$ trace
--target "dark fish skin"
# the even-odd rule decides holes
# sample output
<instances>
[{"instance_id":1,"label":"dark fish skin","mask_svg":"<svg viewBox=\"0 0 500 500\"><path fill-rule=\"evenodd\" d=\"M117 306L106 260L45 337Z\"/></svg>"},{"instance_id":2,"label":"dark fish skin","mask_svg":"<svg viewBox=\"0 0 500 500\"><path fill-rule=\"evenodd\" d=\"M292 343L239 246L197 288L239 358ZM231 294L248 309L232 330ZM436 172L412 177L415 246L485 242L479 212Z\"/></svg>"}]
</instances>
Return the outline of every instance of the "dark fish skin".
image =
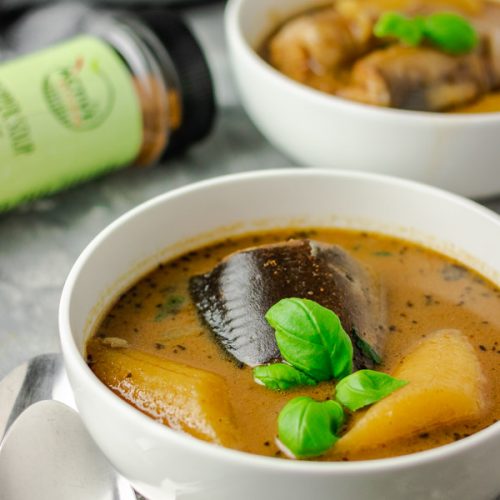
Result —
<instances>
[{"instance_id":1,"label":"dark fish skin","mask_svg":"<svg viewBox=\"0 0 500 500\"><path fill-rule=\"evenodd\" d=\"M252 248L231 254L209 273L191 278L190 283L190 293L200 316L213 332L225 350L239 361L247 365L254 366L281 359L275 339L274 332L264 317L269 308L283 298L294 297L311 299L332 310L340 317L343 326L353 340L355 369L372 368L376 357L367 352L365 341L378 354L382 353L386 328L381 290L368 271L339 246L303 239Z\"/></svg>"}]
</instances>

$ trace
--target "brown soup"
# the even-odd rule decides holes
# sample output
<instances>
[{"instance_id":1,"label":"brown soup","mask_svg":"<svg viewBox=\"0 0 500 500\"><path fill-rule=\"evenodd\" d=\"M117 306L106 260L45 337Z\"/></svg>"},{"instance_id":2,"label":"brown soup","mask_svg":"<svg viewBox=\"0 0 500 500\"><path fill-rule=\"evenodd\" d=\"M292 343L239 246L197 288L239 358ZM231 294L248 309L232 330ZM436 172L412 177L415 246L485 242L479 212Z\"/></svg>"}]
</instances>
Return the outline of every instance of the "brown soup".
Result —
<instances>
[{"instance_id":1,"label":"brown soup","mask_svg":"<svg viewBox=\"0 0 500 500\"><path fill-rule=\"evenodd\" d=\"M307 10L290 17L275 28L258 49L260 55L279 71L294 80L321 91L347 99L370 105L418 111L480 113L500 111L498 92L500 88L500 48L498 41L500 26L500 6L494 2L479 0L342 0L336 0L321 7ZM394 11L410 18L445 12L451 12L466 18L477 32L478 44L467 53L451 54L423 42L418 46L410 46L390 37L380 38L374 35L375 24L385 13Z\"/></svg>"},{"instance_id":2,"label":"brown soup","mask_svg":"<svg viewBox=\"0 0 500 500\"><path fill-rule=\"evenodd\" d=\"M120 397L143 412L171 427L203 439L260 455L284 457L277 444L277 416L286 402L298 395L308 395L318 400L332 399L332 384L324 382L316 386L275 392L254 383L251 368L236 362L219 344L207 326L201 322L191 299L188 286L191 277L211 270L226 256L238 250L299 237L304 237L341 246L354 258L377 273L387 292L387 325L383 326L386 343L382 363L375 369L391 373L408 351L436 330L454 328L466 335L478 360L486 382L482 387L485 404L480 417L451 425L437 426L374 448L337 452L335 447L319 460L359 460L402 455L443 445L466 437L494 423L500 416L500 378L498 374L500 355L500 290L481 276L444 256L409 242L376 234L333 229L321 229L304 232L288 229L233 238L193 251L160 265L123 294L104 317L87 345L88 363L94 373ZM214 431L182 417L182 407L191 405L214 406L204 410L216 422ZM175 381L190 379L190 383L181 390L175 387Z\"/></svg>"}]
</instances>

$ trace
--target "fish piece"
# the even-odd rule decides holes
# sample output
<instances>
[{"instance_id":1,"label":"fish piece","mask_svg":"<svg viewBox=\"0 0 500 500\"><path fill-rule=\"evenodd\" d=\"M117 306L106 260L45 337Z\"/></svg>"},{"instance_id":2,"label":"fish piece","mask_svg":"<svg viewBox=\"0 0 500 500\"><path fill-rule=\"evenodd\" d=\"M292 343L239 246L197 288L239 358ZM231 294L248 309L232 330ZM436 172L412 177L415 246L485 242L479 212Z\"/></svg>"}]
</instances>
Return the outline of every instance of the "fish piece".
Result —
<instances>
[{"instance_id":1,"label":"fish piece","mask_svg":"<svg viewBox=\"0 0 500 500\"><path fill-rule=\"evenodd\" d=\"M131 348L111 348L103 346L93 351L93 370L97 377L119 396L149 416L176 430L180 430L206 441L227 446L234 447L237 440L237 436L231 404L228 397L226 381L217 374L171 361Z\"/></svg>"},{"instance_id":2,"label":"fish piece","mask_svg":"<svg viewBox=\"0 0 500 500\"><path fill-rule=\"evenodd\" d=\"M397 45L385 49L376 51L356 62L352 72L352 84L338 91L336 95L369 104L410 110L431 111L444 111L472 101L490 90L491 86L487 64L479 51L463 56L452 56L428 47L409 47Z\"/></svg>"},{"instance_id":3,"label":"fish piece","mask_svg":"<svg viewBox=\"0 0 500 500\"><path fill-rule=\"evenodd\" d=\"M372 449L399 439L409 438L421 432L427 432L440 427L456 423L474 421L480 417L485 407L484 380L479 360L466 336L458 330L440 330L430 335L411 350L403 359L392 375L397 378L408 381L408 384L375 404L359 416L352 427L337 443L332 451L334 453L353 453L365 449Z\"/></svg>"},{"instance_id":4,"label":"fish piece","mask_svg":"<svg viewBox=\"0 0 500 500\"><path fill-rule=\"evenodd\" d=\"M381 287L373 275L339 246L303 239L252 248L231 254L209 273L190 279L190 293L201 317L214 333L224 348L239 361L250 366L254 366L280 359L280 353L276 343L274 332L264 317L269 308L281 299L294 297L311 299L332 310L339 316L344 328L353 339L354 349L354 364L356 368L373 367L374 361L383 351L385 328L385 303Z\"/></svg>"},{"instance_id":5,"label":"fish piece","mask_svg":"<svg viewBox=\"0 0 500 500\"><path fill-rule=\"evenodd\" d=\"M484 0L337 0L332 6L304 13L286 22L271 38L267 46L266 56L273 66L290 78L325 92L332 93L345 86L350 67L355 60L383 45L383 41L373 36L373 28L381 14L387 11L399 11L409 16L424 15L441 11L453 11L460 14L473 15L481 13L484 6Z\"/></svg>"},{"instance_id":6,"label":"fish piece","mask_svg":"<svg viewBox=\"0 0 500 500\"><path fill-rule=\"evenodd\" d=\"M482 14L471 19L474 26L477 30L481 38L484 49L484 55L490 76L492 89L496 89L500 88L500 4L489 2L485 4Z\"/></svg>"},{"instance_id":7,"label":"fish piece","mask_svg":"<svg viewBox=\"0 0 500 500\"><path fill-rule=\"evenodd\" d=\"M359 21L342 16L332 8L327 8L300 16L288 22L274 35L269 44L269 60L277 69L294 80L304 83L326 92L334 92L339 86L339 77L338 70L347 62L351 61L369 49L369 43L371 39L371 25L366 25L364 19Z\"/></svg>"}]
</instances>

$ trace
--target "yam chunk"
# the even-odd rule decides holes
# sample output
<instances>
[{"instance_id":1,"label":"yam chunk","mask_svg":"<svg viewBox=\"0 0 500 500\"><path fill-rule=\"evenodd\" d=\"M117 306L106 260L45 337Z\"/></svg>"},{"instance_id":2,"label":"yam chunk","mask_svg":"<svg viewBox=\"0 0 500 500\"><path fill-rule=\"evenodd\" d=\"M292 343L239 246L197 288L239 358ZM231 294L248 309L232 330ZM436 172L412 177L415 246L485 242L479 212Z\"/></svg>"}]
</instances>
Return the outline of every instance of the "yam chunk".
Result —
<instances>
[{"instance_id":1,"label":"yam chunk","mask_svg":"<svg viewBox=\"0 0 500 500\"><path fill-rule=\"evenodd\" d=\"M470 343L462 333L456 330L441 330L428 337L416 346L401 362L392 375L408 381L407 385L370 407L338 442L335 447L335 452L344 452L370 449L395 440L409 438L421 432L425 432L441 426L478 419L484 407L484 401L480 363Z\"/></svg>"},{"instance_id":2,"label":"yam chunk","mask_svg":"<svg viewBox=\"0 0 500 500\"><path fill-rule=\"evenodd\" d=\"M118 349L102 348L95 356L94 372L100 380L108 386L118 395L149 416L175 429L183 431L203 440L227 446L234 446L236 432L233 423L233 415L225 381L221 376L210 372L160 358L132 348Z\"/></svg>"}]
</instances>

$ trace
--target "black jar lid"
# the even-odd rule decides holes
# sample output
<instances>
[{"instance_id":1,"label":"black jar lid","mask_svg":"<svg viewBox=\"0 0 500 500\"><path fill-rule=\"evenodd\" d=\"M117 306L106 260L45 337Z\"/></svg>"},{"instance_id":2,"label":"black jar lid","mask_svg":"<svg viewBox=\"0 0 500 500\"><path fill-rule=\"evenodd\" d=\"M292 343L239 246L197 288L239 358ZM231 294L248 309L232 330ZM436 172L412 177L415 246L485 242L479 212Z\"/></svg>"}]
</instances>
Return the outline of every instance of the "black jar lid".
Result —
<instances>
[{"instance_id":1,"label":"black jar lid","mask_svg":"<svg viewBox=\"0 0 500 500\"><path fill-rule=\"evenodd\" d=\"M214 86L206 58L200 45L191 31L179 15L172 11L164 8L157 8L137 11L134 14L136 18L144 23L156 36L166 50L173 64L179 81L182 104L182 122L179 128L172 132L168 145L160 160L175 153L181 152L191 145L204 139L211 132L216 116L216 110Z\"/></svg>"}]
</instances>

